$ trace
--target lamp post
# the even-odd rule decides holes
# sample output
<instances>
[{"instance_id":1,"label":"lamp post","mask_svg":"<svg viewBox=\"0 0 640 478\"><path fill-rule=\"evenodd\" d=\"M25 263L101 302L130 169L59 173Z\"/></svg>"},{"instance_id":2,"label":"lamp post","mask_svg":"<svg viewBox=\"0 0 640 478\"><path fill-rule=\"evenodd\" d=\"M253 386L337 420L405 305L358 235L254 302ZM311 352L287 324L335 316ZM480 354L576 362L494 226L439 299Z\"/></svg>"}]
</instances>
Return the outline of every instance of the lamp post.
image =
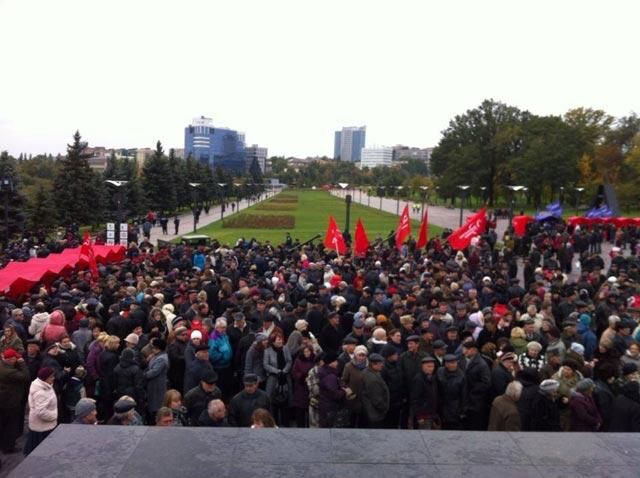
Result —
<instances>
[{"instance_id":1,"label":"lamp post","mask_svg":"<svg viewBox=\"0 0 640 478\"><path fill-rule=\"evenodd\" d=\"M342 197L345 198L346 198L346 189L349 185L349 183L338 183L338 186L341 188L342 192Z\"/></svg>"},{"instance_id":2,"label":"lamp post","mask_svg":"<svg viewBox=\"0 0 640 478\"><path fill-rule=\"evenodd\" d=\"M578 215L579 211L579 205L580 197L585 188L582 187L577 187L575 188L576 192L575 213L576 217Z\"/></svg>"},{"instance_id":3,"label":"lamp post","mask_svg":"<svg viewBox=\"0 0 640 478\"><path fill-rule=\"evenodd\" d=\"M457 188L461 191L460 196L460 208L459 223L459 227L461 227L463 222L463 212L464 200L466 196L467 192L470 187L469 185L458 185Z\"/></svg>"},{"instance_id":4,"label":"lamp post","mask_svg":"<svg viewBox=\"0 0 640 478\"><path fill-rule=\"evenodd\" d=\"M220 216L221 222L224 218L224 213L225 209L224 198L225 198L224 193L224 188L226 187L227 183L217 183L217 184L220 188L220 201L221 207L220 212Z\"/></svg>"},{"instance_id":5,"label":"lamp post","mask_svg":"<svg viewBox=\"0 0 640 478\"><path fill-rule=\"evenodd\" d=\"M233 183L235 188L236 188L236 211L240 212L239 211L240 209L240 205L241 199L240 195L242 184L240 183Z\"/></svg>"},{"instance_id":6,"label":"lamp post","mask_svg":"<svg viewBox=\"0 0 640 478\"><path fill-rule=\"evenodd\" d=\"M422 199L421 212L421 218L423 218L425 213L425 208L426 198L429 187L427 186L419 186L420 190L422 191L421 194Z\"/></svg>"},{"instance_id":7,"label":"lamp post","mask_svg":"<svg viewBox=\"0 0 640 478\"><path fill-rule=\"evenodd\" d=\"M360 186L359 189L359 203L362 204L362 186Z\"/></svg>"},{"instance_id":8,"label":"lamp post","mask_svg":"<svg viewBox=\"0 0 640 478\"><path fill-rule=\"evenodd\" d=\"M378 187L379 203L379 209L381 212L382 208L382 199L384 195L385 186L380 186Z\"/></svg>"},{"instance_id":9,"label":"lamp post","mask_svg":"<svg viewBox=\"0 0 640 478\"><path fill-rule=\"evenodd\" d=\"M521 185L510 185L506 187L511 191L510 210L510 223L512 227L513 225L514 210L515 204L515 197L516 193L525 189L525 187Z\"/></svg>"},{"instance_id":10,"label":"lamp post","mask_svg":"<svg viewBox=\"0 0 640 478\"><path fill-rule=\"evenodd\" d=\"M192 195L192 202L193 224L193 232L195 232L197 227L197 223L199 222L199 215L200 213L198 199L199 199L198 194L201 183L197 183L188 183L191 189Z\"/></svg>"},{"instance_id":11,"label":"lamp post","mask_svg":"<svg viewBox=\"0 0 640 478\"><path fill-rule=\"evenodd\" d=\"M345 226L344 230L344 234L346 238L350 237L349 233L350 217L350 212L352 200L352 196L348 193L345 198L346 208Z\"/></svg>"},{"instance_id":12,"label":"lamp post","mask_svg":"<svg viewBox=\"0 0 640 478\"><path fill-rule=\"evenodd\" d=\"M12 175L7 171L4 175L0 184L0 188L4 194L4 213L5 235L5 248L8 248L9 244L10 235L9 230L9 199L10 195L14 192L14 184Z\"/></svg>"},{"instance_id":13,"label":"lamp post","mask_svg":"<svg viewBox=\"0 0 640 478\"><path fill-rule=\"evenodd\" d=\"M367 190L367 206L370 207L371 188L369 187Z\"/></svg>"},{"instance_id":14,"label":"lamp post","mask_svg":"<svg viewBox=\"0 0 640 478\"><path fill-rule=\"evenodd\" d=\"M482 203L485 204L487 200L486 196L486 192L487 188L486 186L482 186L481 188L480 186L481 194Z\"/></svg>"},{"instance_id":15,"label":"lamp post","mask_svg":"<svg viewBox=\"0 0 640 478\"><path fill-rule=\"evenodd\" d=\"M118 244L120 241L120 225L123 221L122 206L122 195L123 187L129 182L122 180L105 180L106 183L115 187L116 191L115 199L116 199L117 220L116 235L115 240Z\"/></svg>"},{"instance_id":16,"label":"lamp post","mask_svg":"<svg viewBox=\"0 0 640 478\"><path fill-rule=\"evenodd\" d=\"M565 190L564 186L562 186L558 189L560 190L559 195L559 199L560 205L564 205L564 190Z\"/></svg>"},{"instance_id":17,"label":"lamp post","mask_svg":"<svg viewBox=\"0 0 640 478\"><path fill-rule=\"evenodd\" d=\"M396 215L399 215L399 207L400 193L403 188L403 186L396 186L396 190L397 192L396 197L397 195L397 200Z\"/></svg>"}]
</instances>

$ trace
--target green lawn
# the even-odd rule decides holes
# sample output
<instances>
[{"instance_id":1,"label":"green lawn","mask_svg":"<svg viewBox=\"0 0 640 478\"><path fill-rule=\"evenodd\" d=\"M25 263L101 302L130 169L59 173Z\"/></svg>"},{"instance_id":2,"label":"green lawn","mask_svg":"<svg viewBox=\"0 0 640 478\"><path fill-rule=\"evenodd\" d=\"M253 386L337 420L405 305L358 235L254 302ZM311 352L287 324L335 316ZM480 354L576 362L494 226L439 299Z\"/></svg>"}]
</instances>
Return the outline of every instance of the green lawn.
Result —
<instances>
[{"instance_id":1,"label":"green lawn","mask_svg":"<svg viewBox=\"0 0 640 478\"><path fill-rule=\"evenodd\" d=\"M240 214L279 215L295 215L295 229L290 231L293 238L304 242L317 234L324 236L328 225L329 215L333 215L341 230L344 230L345 214L345 205L344 200L332 196L328 193L323 191L299 190L287 190L285 194L294 193L298 195L298 201L296 209L292 211L262 210L252 207L240 212ZM353 238L356 221L361 218L371 242L379 235L386 238L396 227L399 219L395 215L357 204L352 204L350 226L350 232ZM255 237L258 241L269 241L278 244L284 241L286 229L237 229L223 228L219 221L197 230L196 234L205 234L224 243L233 243L240 237L247 239ZM429 226L430 237L440 234L442 230L439 226ZM415 238L419 230L419 222L412 220L412 233Z\"/></svg>"}]
</instances>

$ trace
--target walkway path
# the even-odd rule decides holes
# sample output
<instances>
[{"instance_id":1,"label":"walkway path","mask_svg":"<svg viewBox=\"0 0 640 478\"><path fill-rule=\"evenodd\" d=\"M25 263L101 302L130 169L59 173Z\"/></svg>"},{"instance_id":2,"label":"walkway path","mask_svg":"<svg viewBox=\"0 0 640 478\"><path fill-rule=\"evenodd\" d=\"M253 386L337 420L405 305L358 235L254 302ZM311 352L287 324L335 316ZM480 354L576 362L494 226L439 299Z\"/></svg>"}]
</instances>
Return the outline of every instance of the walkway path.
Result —
<instances>
[{"instance_id":1,"label":"walkway path","mask_svg":"<svg viewBox=\"0 0 640 478\"><path fill-rule=\"evenodd\" d=\"M171 241L176 238L185 235L193 233L193 216L192 211L179 216L180 220L178 235L173 234L174 230L174 226L173 222L174 216L170 216L168 228L169 234L167 235L162 234L162 229L157 221L156 227L152 228L150 237L152 243L157 243L158 239L165 241ZM224 217L228 217L241 211L252 205L256 204L276 195L276 191L266 191L260 195L260 200L250 202L245 199L239 202L236 206L235 211L232 211L231 202L225 210ZM200 215L199 222L196 227L201 228L218 221L221 219L220 205L210 208L208 215L203 209Z\"/></svg>"}]
</instances>

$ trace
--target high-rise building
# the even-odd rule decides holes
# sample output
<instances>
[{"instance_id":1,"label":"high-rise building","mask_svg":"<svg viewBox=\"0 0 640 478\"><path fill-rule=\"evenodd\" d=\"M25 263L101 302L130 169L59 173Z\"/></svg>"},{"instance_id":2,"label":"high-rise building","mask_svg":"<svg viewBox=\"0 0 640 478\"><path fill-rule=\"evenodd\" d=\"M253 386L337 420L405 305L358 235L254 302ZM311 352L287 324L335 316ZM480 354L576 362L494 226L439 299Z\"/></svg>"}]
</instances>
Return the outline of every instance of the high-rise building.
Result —
<instances>
[{"instance_id":1,"label":"high-rise building","mask_svg":"<svg viewBox=\"0 0 640 478\"><path fill-rule=\"evenodd\" d=\"M213 126L212 119L202 116L193 120L185 129L185 146L184 151L185 157L191 157L213 168L219 165L227 169L242 171L247 167L246 162L244 134L227 128L217 128Z\"/></svg>"},{"instance_id":2,"label":"high-rise building","mask_svg":"<svg viewBox=\"0 0 640 478\"><path fill-rule=\"evenodd\" d=\"M256 159L258 163L263 174L267 174L271 173L271 161L267 157L268 149L264 147L260 147L255 144L245 148L246 160L247 168L250 167L254 159Z\"/></svg>"},{"instance_id":3,"label":"high-rise building","mask_svg":"<svg viewBox=\"0 0 640 478\"><path fill-rule=\"evenodd\" d=\"M360 161L360 156L362 148L364 148L366 143L366 126L359 127L343 127L341 131L336 131L334 137L334 159L339 159L342 161Z\"/></svg>"},{"instance_id":4,"label":"high-rise building","mask_svg":"<svg viewBox=\"0 0 640 478\"><path fill-rule=\"evenodd\" d=\"M366 167L371 168L382 166L391 166L393 159L393 148L385 146L374 146L367 148L362 148L361 153L360 167L362 168Z\"/></svg>"}]
</instances>

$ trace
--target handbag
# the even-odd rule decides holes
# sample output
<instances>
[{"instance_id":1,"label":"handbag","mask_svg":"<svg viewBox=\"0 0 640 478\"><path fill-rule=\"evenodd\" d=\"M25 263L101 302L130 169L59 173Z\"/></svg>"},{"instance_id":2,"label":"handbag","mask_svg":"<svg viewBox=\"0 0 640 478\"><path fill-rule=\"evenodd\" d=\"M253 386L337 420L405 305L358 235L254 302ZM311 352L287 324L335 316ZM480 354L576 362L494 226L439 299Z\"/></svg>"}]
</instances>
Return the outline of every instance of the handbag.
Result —
<instances>
[{"instance_id":1,"label":"handbag","mask_svg":"<svg viewBox=\"0 0 640 478\"><path fill-rule=\"evenodd\" d=\"M289 400L289 392L287 383L279 383L274 390L272 394L271 400L274 406L282 407L288 404Z\"/></svg>"}]
</instances>

